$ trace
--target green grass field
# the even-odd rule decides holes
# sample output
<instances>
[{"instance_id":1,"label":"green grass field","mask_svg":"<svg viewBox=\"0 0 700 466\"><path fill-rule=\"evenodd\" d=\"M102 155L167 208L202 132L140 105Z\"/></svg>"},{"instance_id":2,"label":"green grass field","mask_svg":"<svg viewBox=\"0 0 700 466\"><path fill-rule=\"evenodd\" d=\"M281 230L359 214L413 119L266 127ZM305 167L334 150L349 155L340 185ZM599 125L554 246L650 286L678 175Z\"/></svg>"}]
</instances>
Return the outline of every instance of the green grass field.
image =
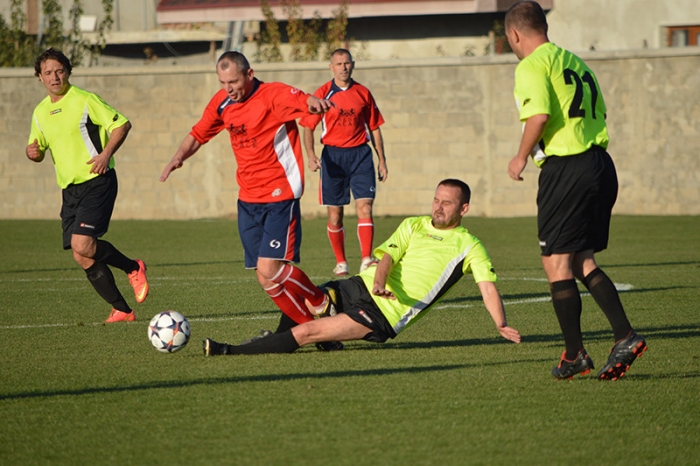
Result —
<instances>
[{"instance_id":1,"label":"green grass field","mask_svg":"<svg viewBox=\"0 0 700 466\"><path fill-rule=\"evenodd\" d=\"M486 244L497 270L510 324L521 332L524 342L518 346L500 338L482 304L475 284L468 276L426 318L384 345L352 341L343 352L324 353L304 347L294 354L204 358L200 341L206 337L237 343L266 328L275 329L278 313L243 262L235 221L114 221L106 238L128 255L146 260L152 292L144 304L136 305L125 275L115 271L119 285L138 315L136 323L103 325L110 310L95 293L69 254L60 249L60 221L0 221L0 464L176 464L301 465L641 464L684 465L700 463L700 217L614 217L610 248L597 259L618 286L632 324L647 340L649 349L619 382L599 382L592 375L558 382L549 374L564 348L539 259L535 220L465 218L465 225ZM159 354L146 339L147 323L154 314L167 309L177 310L189 318L193 336L188 346L176 354ZM325 233L325 219L305 220L301 267L318 283L330 279L334 260ZM613 343L607 321L590 296L583 295L583 329L587 350L600 369ZM347 233L351 271L359 268L354 219L348 219ZM378 218L375 245L384 240L401 219Z\"/></svg>"}]
</instances>

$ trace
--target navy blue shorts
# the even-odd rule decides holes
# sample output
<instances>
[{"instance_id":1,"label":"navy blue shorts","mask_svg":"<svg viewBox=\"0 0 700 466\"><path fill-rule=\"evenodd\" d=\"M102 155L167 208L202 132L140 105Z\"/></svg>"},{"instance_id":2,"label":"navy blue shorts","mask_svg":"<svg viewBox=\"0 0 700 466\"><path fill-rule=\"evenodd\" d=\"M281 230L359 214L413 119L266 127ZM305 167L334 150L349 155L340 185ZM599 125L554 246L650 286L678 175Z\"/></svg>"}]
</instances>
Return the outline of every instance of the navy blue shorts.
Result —
<instances>
[{"instance_id":1,"label":"navy blue shorts","mask_svg":"<svg viewBox=\"0 0 700 466\"><path fill-rule=\"evenodd\" d=\"M60 216L62 220L63 238L63 250L71 249L71 239L73 234L83 235L98 238L107 233L118 191L118 183L115 169L110 169L104 174L79 184L72 184L62 190L62 206Z\"/></svg>"},{"instance_id":2,"label":"navy blue shorts","mask_svg":"<svg viewBox=\"0 0 700 466\"><path fill-rule=\"evenodd\" d=\"M538 209L538 233L542 256L548 256L552 254L573 253L591 250L598 252L606 249L608 244L611 215L618 193L618 181L614 164L608 153L602 147L594 146L583 154L559 157L549 157L543 166L540 175L537 199Z\"/></svg>"},{"instance_id":3,"label":"navy blue shorts","mask_svg":"<svg viewBox=\"0 0 700 466\"><path fill-rule=\"evenodd\" d=\"M368 143L354 148L339 148L331 146L324 146L321 159L321 180L319 188L320 205L329 206L342 206L350 203L350 190L354 199L374 199L376 192L375 170L372 157L372 151Z\"/></svg>"},{"instance_id":4,"label":"navy blue shorts","mask_svg":"<svg viewBox=\"0 0 700 466\"><path fill-rule=\"evenodd\" d=\"M245 267L253 269L257 267L257 258L262 258L293 262L299 262L302 230L299 199L270 203L249 203L238 200L238 228L245 255Z\"/></svg>"}]
</instances>

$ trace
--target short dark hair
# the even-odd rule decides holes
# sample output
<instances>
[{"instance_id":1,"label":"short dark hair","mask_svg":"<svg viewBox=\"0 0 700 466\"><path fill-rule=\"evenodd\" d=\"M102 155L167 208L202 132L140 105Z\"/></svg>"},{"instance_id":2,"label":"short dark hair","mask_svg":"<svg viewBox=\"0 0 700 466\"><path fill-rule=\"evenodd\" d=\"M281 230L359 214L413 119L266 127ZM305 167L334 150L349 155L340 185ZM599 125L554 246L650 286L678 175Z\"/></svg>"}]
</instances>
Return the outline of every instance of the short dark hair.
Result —
<instances>
[{"instance_id":1,"label":"short dark hair","mask_svg":"<svg viewBox=\"0 0 700 466\"><path fill-rule=\"evenodd\" d=\"M505 17L505 27L507 31L513 28L520 30L530 31L546 35L548 31L548 26L545 13L540 4L535 1L529 0L521 0L511 6L507 11Z\"/></svg>"},{"instance_id":2,"label":"short dark hair","mask_svg":"<svg viewBox=\"0 0 700 466\"><path fill-rule=\"evenodd\" d=\"M69 77L72 71L72 66L69 59L60 51L53 48L49 48L39 55L36 60L34 65L35 75L38 78L41 74L41 67L42 63L50 59L58 61L63 67L66 74L67 74Z\"/></svg>"},{"instance_id":3,"label":"short dark hair","mask_svg":"<svg viewBox=\"0 0 700 466\"><path fill-rule=\"evenodd\" d=\"M246 73L250 68L250 64L246 57L242 53L234 51L227 51L222 54L219 58L217 62L217 68L221 68L223 70L227 70L230 64L235 64L241 73Z\"/></svg>"},{"instance_id":4,"label":"short dark hair","mask_svg":"<svg viewBox=\"0 0 700 466\"><path fill-rule=\"evenodd\" d=\"M331 61L335 55L346 54L349 56L351 63L353 59L352 55L349 50L343 48L339 48L330 53L330 57Z\"/></svg>"},{"instance_id":5,"label":"short dark hair","mask_svg":"<svg viewBox=\"0 0 700 466\"><path fill-rule=\"evenodd\" d=\"M471 191L469 187L466 183L461 180L457 179L443 179L437 186L446 186L450 187L457 188L461 191L460 200L461 204L469 204L471 195Z\"/></svg>"}]
</instances>

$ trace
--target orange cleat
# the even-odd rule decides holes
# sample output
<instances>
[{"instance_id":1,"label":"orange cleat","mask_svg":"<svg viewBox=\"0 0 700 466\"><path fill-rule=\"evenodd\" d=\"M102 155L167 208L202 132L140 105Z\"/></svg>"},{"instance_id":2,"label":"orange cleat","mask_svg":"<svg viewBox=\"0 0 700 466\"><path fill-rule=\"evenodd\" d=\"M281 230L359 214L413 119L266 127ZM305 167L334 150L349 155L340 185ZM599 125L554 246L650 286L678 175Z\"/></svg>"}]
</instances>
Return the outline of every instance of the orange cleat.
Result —
<instances>
[{"instance_id":1,"label":"orange cleat","mask_svg":"<svg viewBox=\"0 0 700 466\"><path fill-rule=\"evenodd\" d=\"M104 323L111 323L124 321L125 322L130 322L135 320L135 314L133 311L129 313L123 312L113 308L108 318Z\"/></svg>"},{"instance_id":2,"label":"orange cleat","mask_svg":"<svg viewBox=\"0 0 700 466\"><path fill-rule=\"evenodd\" d=\"M146 276L146 266L143 261L139 259L135 259L139 266L138 269L128 274L128 276L130 283L133 288L135 297L137 303L142 303L147 297L149 290L149 285Z\"/></svg>"}]
</instances>

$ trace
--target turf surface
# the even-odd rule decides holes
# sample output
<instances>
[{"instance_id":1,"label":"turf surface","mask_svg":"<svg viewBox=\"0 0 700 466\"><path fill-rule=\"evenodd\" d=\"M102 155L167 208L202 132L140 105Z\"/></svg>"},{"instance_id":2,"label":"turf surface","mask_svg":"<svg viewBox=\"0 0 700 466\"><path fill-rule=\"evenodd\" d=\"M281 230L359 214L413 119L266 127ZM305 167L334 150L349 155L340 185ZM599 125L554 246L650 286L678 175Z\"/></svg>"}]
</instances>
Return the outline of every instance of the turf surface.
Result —
<instances>
[{"instance_id":1,"label":"turf surface","mask_svg":"<svg viewBox=\"0 0 700 466\"><path fill-rule=\"evenodd\" d=\"M469 276L423 320L386 344L348 343L345 351L328 354L306 347L293 354L204 358L200 341L205 337L236 343L266 328L274 330L278 313L243 263L235 221L144 222L114 221L106 238L127 254L147 262L151 294L144 304L136 305L125 275L115 271L118 283L137 314L137 322L102 325L109 312L68 253L60 249L60 221L0 221L0 464L452 465L479 464L700 464L700 297L700 217L639 217L614 216L610 249L598 256L599 262L618 286L633 326L647 338L649 349L620 382L599 382L592 375L558 382L549 374L564 349L539 260L534 219L465 219L465 225L486 244L497 270L510 324L524 335L520 346L505 341L497 334ZM161 354L151 347L145 332L150 317L165 309L176 309L190 319L193 340L178 354ZM323 219L305 220L301 267L318 283L330 279L333 261ZM584 295L583 327L586 346L597 367L602 367L613 342L607 321L590 296ZM360 266L353 218L346 224L351 272ZM387 237L401 218L379 218L375 245Z\"/></svg>"}]
</instances>

